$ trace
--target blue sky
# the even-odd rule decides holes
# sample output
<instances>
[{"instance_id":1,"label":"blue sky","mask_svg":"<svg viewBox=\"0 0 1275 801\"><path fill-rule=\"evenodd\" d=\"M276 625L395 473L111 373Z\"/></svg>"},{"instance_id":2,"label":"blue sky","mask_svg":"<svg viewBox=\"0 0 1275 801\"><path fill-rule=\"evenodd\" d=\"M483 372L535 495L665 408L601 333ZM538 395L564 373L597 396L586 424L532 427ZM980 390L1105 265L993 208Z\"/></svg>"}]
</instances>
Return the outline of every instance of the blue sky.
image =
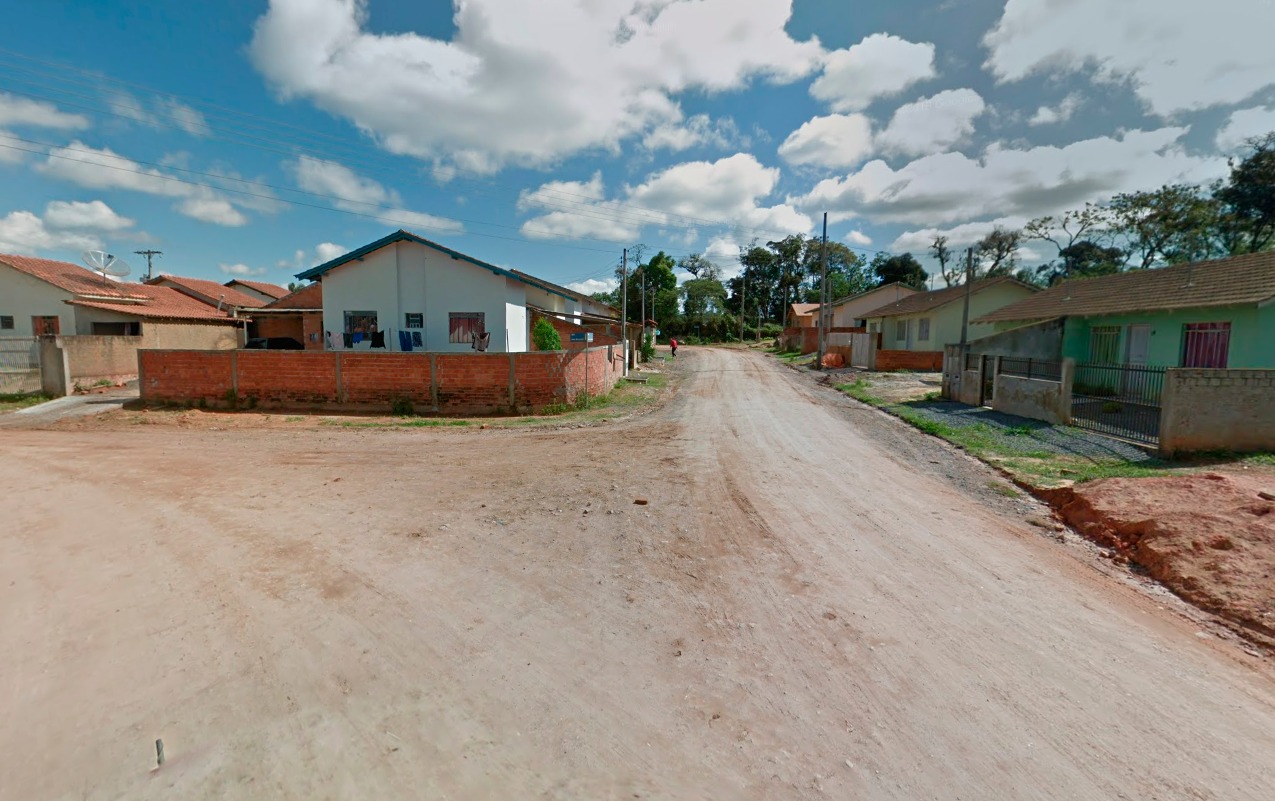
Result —
<instances>
[{"instance_id":1,"label":"blue sky","mask_svg":"<svg viewBox=\"0 0 1275 801\"><path fill-rule=\"evenodd\" d=\"M1205 16L1186 0L960 0L888 3L817 0L596 0L590 3L469 0L462 4L397 0L227 0L217 3L92 2L8 3L0 36L0 250L73 260L86 248L164 250L157 270L223 280L237 275L284 283L295 273L403 227L484 259L587 289L602 288L626 243L674 253L706 252L730 273L740 245L815 230L822 211L831 213L830 236L865 250L922 252L937 232L964 247L996 224L1013 225L1122 191L1219 177L1243 138L1275 129L1275 53L1264 40L1275 14L1267 0L1214 0Z\"/></svg>"}]
</instances>

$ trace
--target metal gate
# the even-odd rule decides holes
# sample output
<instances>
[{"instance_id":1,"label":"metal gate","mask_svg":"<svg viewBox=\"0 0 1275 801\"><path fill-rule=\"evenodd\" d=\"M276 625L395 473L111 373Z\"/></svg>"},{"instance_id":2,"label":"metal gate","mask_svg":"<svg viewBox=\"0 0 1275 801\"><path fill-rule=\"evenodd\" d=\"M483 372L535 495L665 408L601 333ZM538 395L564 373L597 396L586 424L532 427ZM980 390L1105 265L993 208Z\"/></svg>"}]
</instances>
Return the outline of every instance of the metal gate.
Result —
<instances>
[{"instance_id":1,"label":"metal gate","mask_svg":"<svg viewBox=\"0 0 1275 801\"><path fill-rule=\"evenodd\" d=\"M992 356L982 355L981 376L980 405L986 406L990 404L994 398L996 371L996 357Z\"/></svg>"},{"instance_id":2,"label":"metal gate","mask_svg":"<svg viewBox=\"0 0 1275 801\"><path fill-rule=\"evenodd\" d=\"M1071 416L1074 425L1108 435L1153 445L1158 444L1162 394L1165 367L1149 367L1118 364L1079 364L1076 368L1072 390Z\"/></svg>"},{"instance_id":3,"label":"metal gate","mask_svg":"<svg viewBox=\"0 0 1275 801\"><path fill-rule=\"evenodd\" d=\"M39 339L32 337L0 337L0 394L17 394L40 391L41 387L39 352Z\"/></svg>"}]
</instances>

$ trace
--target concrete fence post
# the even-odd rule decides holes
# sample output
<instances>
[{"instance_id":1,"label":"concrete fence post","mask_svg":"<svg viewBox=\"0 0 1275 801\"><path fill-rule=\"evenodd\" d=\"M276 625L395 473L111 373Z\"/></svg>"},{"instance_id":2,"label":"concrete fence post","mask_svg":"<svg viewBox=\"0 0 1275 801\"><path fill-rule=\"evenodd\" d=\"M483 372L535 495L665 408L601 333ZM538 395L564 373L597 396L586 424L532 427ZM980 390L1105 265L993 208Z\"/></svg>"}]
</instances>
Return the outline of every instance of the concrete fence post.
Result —
<instances>
[{"instance_id":1,"label":"concrete fence post","mask_svg":"<svg viewBox=\"0 0 1275 801\"><path fill-rule=\"evenodd\" d=\"M342 368L342 353L339 351L334 351L334 376L336 387L337 401L340 405L345 403L348 395L343 379Z\"/></svg>"},{"instance_id":2,"label":"concrete fence post","mask_svg":"<svg viewBox=\"0 0 1275 801\"><path fill-rule=\"evenodd\" d=\"M428 357L430 370L430 394L432 411L436 413L440 411L439 398L439 386L437 366L437 353L430 353Z\"/></svg>"},{"instance_id":3,"label":"concrete fence post","mask_svg":"<svg viewBox=\"0 0 1275 801\"><path fill-rule=\"evenodd\" d=\"M516 399L516 353L508 353L509 364L508 383L508 397L509 407L511 411L515 411Z\"/></svg>"},{"instance_id":4,"label":"concrete fence post","mask_svg":"<svg viewBox=\"0 0 1275 801\"><path fill-rule=\"evenodd\" d=\"M1075 359L1065 358L1061 365L1060 376L1059 415L1064 424L1072 425L1072 417L1071 413L1076 364Z\"/></svg>"},{"instance_id":5,"label":"concrete fence post","mask_svg":"<svg viewBox=\"0 0 1275 801\"><path fill-rule=\"evenodd\" d=\"M70 365L60 337L55 335L40 336L39 352L42 393L54 398L65 397L71 394L74 386L71 379Z\"/></svg>"},{"instance_id":6,"label":"concrete fence post","mask_svg":"<svg viewBox=\"0 0 1275 801\"><path fill-rule=\"evenodd\" d=\"M1165 458L1171 458L1175 451L1175 418L1176 384L1175 377L1177 373L1176 369L1171 368L1165 370L1160 401L1160 406L1158 448L1159 455Z\"/></svg>"},{"instance_id":7,"label":"concrete fence post","mask_svg":"<svg viewBox=\"0 0 1275 801\"><path fill-rule=\"evenodd\" d=\"M238 370L238 356L239 350L230 350L230 357L231 361L230 366L231 388L237 406L239 394L238 387L239 383Z\"/></svg>"}]
</instances>

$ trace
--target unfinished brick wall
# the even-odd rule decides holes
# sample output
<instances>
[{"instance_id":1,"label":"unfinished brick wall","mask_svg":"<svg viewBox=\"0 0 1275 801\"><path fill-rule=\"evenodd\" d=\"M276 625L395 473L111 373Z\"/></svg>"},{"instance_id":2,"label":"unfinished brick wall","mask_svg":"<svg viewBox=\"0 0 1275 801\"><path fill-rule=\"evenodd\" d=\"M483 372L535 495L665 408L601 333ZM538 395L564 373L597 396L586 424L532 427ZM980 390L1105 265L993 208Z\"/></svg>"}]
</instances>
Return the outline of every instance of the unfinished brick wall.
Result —
<instances>
[{"instance_id":1,"label":"unfinished brick wall","mask_svg":"<svg viewBox=\"0 0 1275 801\"><path fill-rule=\"evenodd\" d=\"M935 351L877 350L876 353L875 370L880 371L908 370L927 371L941 371L943 367L943 351Z\"/></svg>"},{"instance_id":2,"label":"unfinished brick wall","mask_svg":"<svg viewBox=\"0 0 1275 801\"><path fill-rule=\"evenodd\" d=\"M536 410L550 404L575 403L586 389L585 364L588 360L587 391L594 397L609 393L622 375L623 367L618 348L594 347L586 351L492 354L264 351L139 351L141 400L152 403L189 404L220 408L234 405L266 408L333 409L389 411L407 401L417 413L494 414Z\"/></svg>"},{"instance_id":3,"label":"unfinished brick wall","mask_svg":"<svg viewBox=\"0 0 1275 801\"><path fill-rule=\"evenodd\" d=\"M1275 451L1275 370L1182 368L1166 370L1161 402L1160 450L1163 455L1195 451Z\"/></svg>"}]
</instances>

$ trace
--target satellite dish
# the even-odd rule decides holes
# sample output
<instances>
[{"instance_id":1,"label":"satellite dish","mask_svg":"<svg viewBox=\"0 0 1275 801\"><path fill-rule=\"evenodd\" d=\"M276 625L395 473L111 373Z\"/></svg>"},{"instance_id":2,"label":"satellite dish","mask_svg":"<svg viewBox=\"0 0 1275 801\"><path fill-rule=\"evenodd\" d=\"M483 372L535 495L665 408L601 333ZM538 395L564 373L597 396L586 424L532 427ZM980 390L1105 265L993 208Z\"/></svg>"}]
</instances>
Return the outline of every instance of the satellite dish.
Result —
<instances>
[{"instance_id":1,"label":"satellite dish","mask_svg":"<svg viewBox=\"0 0 1275 801\"><path fill-rule=\"evenodd\" d=\"M109 278L127 276L131 271L129 265L121 259L111 254L98 250L89 250L82 253L82 260L89 268L102 275L104 282Z\"/></svg>"}]
</instances>

